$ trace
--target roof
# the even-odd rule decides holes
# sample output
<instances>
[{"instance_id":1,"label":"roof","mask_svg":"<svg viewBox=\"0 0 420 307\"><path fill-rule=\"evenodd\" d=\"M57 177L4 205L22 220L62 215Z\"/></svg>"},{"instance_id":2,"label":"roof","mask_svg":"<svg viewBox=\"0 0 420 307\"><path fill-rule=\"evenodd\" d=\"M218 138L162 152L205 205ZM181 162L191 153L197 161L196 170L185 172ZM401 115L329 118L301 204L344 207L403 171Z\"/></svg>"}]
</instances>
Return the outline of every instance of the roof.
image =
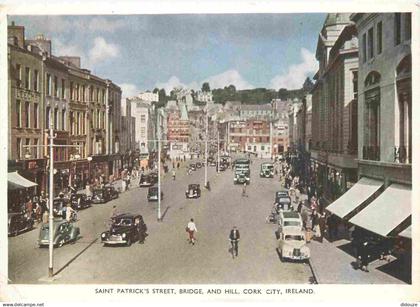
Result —
<instances>
[{"instance_id":1,"label":"roof","mask_svg":"<svg viewBox=\"0 0 420 307\"><path fill-rule=\"evenodd\" d=\"M283 217L286 218L290 218L290 219L294 218L298 219L300 218L300 214L298 212L290 211L285 211L287 212L283 212Z\"/></svg>"},{"instance_id":2,"label":"roof","mask_svg":"<svg viewBox=\"0 0 420 307\"><path fill-rule=\"evenodd\" d=\"M124 213L120 214L119 214L111 218L114 218L112 219L127 218L133 218L139 216L140 214Z\"/></svg>"},{"instance_id":3,"label":"roof","mask_svg":"<svg viewBox=\"0 0 420 307\"><path fill-rule=\"evenodd\" d=\"M189 184L188 187L194 187L199 186L199 184Z\"/></svg>"},{"instance_id":4,"label":"roof","mask_svg":"<svg viewBox=\"0 0 420 307\"><path fill-rule=\"evenodd\" d=\"M304 235L304 233L301 227L291 226L286 226L288 227L283 227L282 232L286 235Z\"/></svg>"},{"instance_id":5,"label":"roof","mask_svg":"<svg viewBox=\"0 0 420 307\"><path fill-rule=\"evenodd\" d=\"M262 110L272 110L272 108L271 104L245 104L241 105L241 111L245 111Z\"/></svg>"}]
</instances>

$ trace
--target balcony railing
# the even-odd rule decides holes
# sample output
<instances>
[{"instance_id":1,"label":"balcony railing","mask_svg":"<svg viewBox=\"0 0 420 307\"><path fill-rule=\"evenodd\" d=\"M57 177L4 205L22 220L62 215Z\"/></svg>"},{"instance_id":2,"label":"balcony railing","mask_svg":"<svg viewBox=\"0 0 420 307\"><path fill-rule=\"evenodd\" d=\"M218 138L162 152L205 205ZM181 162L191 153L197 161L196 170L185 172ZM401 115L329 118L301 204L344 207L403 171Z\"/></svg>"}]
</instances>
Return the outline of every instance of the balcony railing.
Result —
<instances>
[{"instance_id":1,"label":"balcony railing","mask_svg":"<svg viewBox=\"0 0 420 307\"><path fill-rule=\"evenodd\" d=\"M399 163L407 163L411 164L412 162L411 147L407 148L406 146L395 146L394 149L394 162Z\"/></svg>"},{"instance_id":2,"label":"balcony railing","mask_svg":"<svg viewBox=\"0 0 420 307\"><path fill-rule=\"evenodd\" d=\"M380 159L380 150L379 146L363 146L363 159L368 160L372 160L379 161Z\"/></svg>"}]
</instances>

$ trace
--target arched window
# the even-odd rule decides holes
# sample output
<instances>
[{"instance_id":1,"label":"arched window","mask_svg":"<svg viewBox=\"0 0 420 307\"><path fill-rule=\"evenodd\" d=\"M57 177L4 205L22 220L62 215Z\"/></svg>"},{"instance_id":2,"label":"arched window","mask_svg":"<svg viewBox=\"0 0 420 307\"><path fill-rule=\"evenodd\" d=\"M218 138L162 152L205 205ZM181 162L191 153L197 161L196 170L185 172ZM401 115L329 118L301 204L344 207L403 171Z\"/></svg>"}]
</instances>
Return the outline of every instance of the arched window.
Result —
<instances>
[{"instance_id":1,"label":"arched window","mask_svg":"<svg viewBox=\"0 0 420 307\"><path fill-rule=\"evenodd\" d=\"M399 123L399 131L398 135L400 139L396 141L394 152L395 162L404 163L411 163L412 141L412 104L411 81L411 55L408 55L403 58L397 66L396 71L396 85L398 101Z\"/></svg>"},{"instance_id":2,"label":"arched window","mask_svg":"<svg viewBox=\"0 0 420 307\"><path fill-rule=\"evenodd\" d=\"M364 128L367 133L365 135L363 150L363 159L372 160L380 160L380 99L381 101L380 92L380 86L381 75L375 71L371 71L367 76L364 81L365 89L364 95L365 105L365 111Z\"/></svg>"}]
</instances>

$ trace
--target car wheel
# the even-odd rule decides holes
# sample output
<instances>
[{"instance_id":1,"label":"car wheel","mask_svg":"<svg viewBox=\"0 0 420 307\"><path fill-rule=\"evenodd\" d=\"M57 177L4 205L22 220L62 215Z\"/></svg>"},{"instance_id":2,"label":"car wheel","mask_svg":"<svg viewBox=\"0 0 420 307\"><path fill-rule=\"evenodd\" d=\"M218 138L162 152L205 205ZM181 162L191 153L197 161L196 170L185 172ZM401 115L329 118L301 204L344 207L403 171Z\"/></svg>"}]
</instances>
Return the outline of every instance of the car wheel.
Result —
<instances>
[{"instance_id":1,"label":"car wheel","mask_svg":"<svg viewBox=\"0 0 420 307\"><path fill-rule=\"evenodd\" d=\"M130 238L128 238L127 241L126 245L129 247L129 245L130 247L132 243Z\"/></svg>"},{"instance_id":2,"label":"car wheel","mask_svg":"<svg viewBox=\"0 0 420 307\"><path fill-rule=\"evenodd\" d=\"M62 247L63 246L65 242L64 238L62 239L58 242L58 247Z\"/></svg>"}]
</instances>

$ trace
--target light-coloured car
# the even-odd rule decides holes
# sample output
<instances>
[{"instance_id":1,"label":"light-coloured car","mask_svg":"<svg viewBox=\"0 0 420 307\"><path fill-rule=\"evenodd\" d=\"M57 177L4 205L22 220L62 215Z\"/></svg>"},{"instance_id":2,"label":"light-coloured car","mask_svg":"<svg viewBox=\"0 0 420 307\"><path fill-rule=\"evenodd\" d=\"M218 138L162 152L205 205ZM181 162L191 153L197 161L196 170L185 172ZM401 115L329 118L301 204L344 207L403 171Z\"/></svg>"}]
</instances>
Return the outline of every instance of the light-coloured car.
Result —
<instances>
[{"instance_id":1,"label":"light-coloured car","mask_svg":"<svg viewBox=\"0 0 420 307\"><path fill-rule=\"evenodd\" d=\"M287 228L291 227L295 227L302 230L303 228L303 223L301 215L297 212L293 211L280 211L278 221L278 232L281 233Z\"/></svg>"},{"instance_id":2,"label":"light-coloured car","mask_svg":"<svg viewBox=\"0 0 420 307\"><path fill-rule=\"evenodd\" d=\"M291 227L285 227L280 234L278 241L278 252L279 250L281 260L284 261L285 259L298 260L308 260L310 257L310 250L308 246L306 246L305 234L303 230L299 227Z\"/></svg>"}]
</instances>

